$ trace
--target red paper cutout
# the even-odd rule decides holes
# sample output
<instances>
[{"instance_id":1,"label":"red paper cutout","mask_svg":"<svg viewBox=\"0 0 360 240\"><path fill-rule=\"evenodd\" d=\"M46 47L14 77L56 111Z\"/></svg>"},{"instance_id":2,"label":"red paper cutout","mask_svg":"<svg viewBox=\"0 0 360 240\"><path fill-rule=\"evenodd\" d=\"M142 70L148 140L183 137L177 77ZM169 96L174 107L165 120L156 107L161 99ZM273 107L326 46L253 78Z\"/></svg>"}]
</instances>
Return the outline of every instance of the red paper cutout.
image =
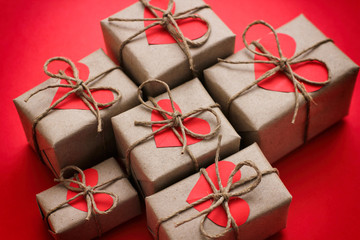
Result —
<instances>
[{"instance_id":1,"label":"red paper cutout","mask_svg":"<svg viewBox=\"0 0 360 240\"><path fill-rule=\"evenodd\" d=\"M154 138L157 148L166 147L170 147L183 146L179 140L171 129L168 128L163 131L155 134ZM209 124L206 120L194 117L188 117L183 122L184 126L195 133L202 134L206 134L210 133L211 129ZM165 99L158 101L158 105L163 109L169 112L173 112L172 110L171 103L169 99ZM153 110L151 116L151 121L160 121L165 120L157 110ZM187 145L191 145L196 143L202 141L202 139L193 138L193 137L186 135L187 139ZM152 130L155 131L162 127L165 124L157 124L152 126ZM175 109L181 113L181 110L178 105L174 102ZM178 127L178 133L182 136L180 129ZM166 117L171 118L171 115Z\"/></svg>"},{"instance_id":2,"label":"red paper cutout","mask_svg":"<svg viewBox=\"0 0 360 240\"><path fill-rule=\"evenodd\" d=\"M229 199L229 207L231 214L234 218L238 226L239 226L246 222L250 212L250 207L246 201L238 197L234 197ZM203 175L201 175L197 182L190 193L186 201L190 204L214 192L213 191ZM226 227L227 221L227 216L225 211L221 205L214 209L208 216L209 219L216 224L223 227ZM225 187L228 181L229 176L235 167L234 163L226 161L220 161L218 166L222 185ZM206 170L210 178L214 184L217 189L219 189L215 168L215 164L211 164ZM200 212L210 207L213 200L212 199L197 205L193 207ZM239 181L241 177L241 172L239 171L233 176L233 182Z\"/></svg>"},{"instance_id":3,"label":"red paper cutout","mask_svg":"<svg viewBox=\"0 0 360 240\"><path fill-rule=\"evenodd\" d=\"M96 193L98 194L94 194L94 199L96 203L99 210L101 211L105 211L109 209L112 205L113 203L113 199L110 195L101 193ZM97 170L91 168L84 171L86 183L87 186L91 186L93 187L97 185L98 181L98 174ZM87 212L87 205L84 196L81 196L69 202L69 205L77 209L82 211ZM70 190L68 190L66 200L70 199L78 194L78 192L74 192ZM69 183L71 187L79 187L78 184L73 183ZM82 182L82 178L80 174L78 176L80 180Z\"/></svg>"},{"instance_id":4,"label":"red paper cutout","mask_svg":"<svg viewBox=\"0 0 360 240\"><path fill-rule=\"evenodd\" d=\"M89 110L88 106L75 94L71 94L71 95L58 104L55 108L60 109L78 109ZM102 103L110 102L114 100L114 96L112 92L108 90L92 90L91 92L94 98L97 102ZM60 69L65 69L64 71L67 76L74 77L73 71L70 66L66 63L62 61L53 61L49 66L49 71L57 74ZM84 81L88 80L89 74L89 68L83 63L78 62L74 63L79 72L79 78ZM69 88L59 87L55 95L51 104L53 104L60 98L68 92L73 89ZM68 84L67 81L62 79L60 82L62 84ZM103 109L104 107L100 107L98 108Z\"/></svg>"},{"instance_id":5,"label":"red paper cutout","mask_svg":"<svg viewBox=\"0 0 360 240\"><path fill-rule=\"evenodd\" d=\"M325 82L328 78L328 73L326 67L322 63L315 61L307 62L296 64L292 64L291 67L295 73L303 77L312 81L321 82ZM283 92L294 92L294 86L292 82L286 75L279 71L271 77L265 79L258 84L258 86L268 90ZM291 58L295 54L296 50L296 43L294 39L290 36L282 33L278 33L279 40L281 49L283 54L286 58ZM260 40L260 42L269 52L275 56L279 57L276 42L273 33L267 34L267 36ZM267 71L275 67L271 64L255 63L255 79L257 79ZM315 85L302 82L308 92L318 91L322 86L321 85L317 86ZM259 55L255 55L254 60L270 60L267 58ZM256 51L260 51L257 48Z\"/></svg>"},{"instance_id":6,"label":"red paper cutout","mask_svg":"<svg viewBox=\"0 0 360 240\"><path fill-rule=\"evenodd\" d=\"M199 19L185 19L183 20L178 20L176 21L184 36L192 40L198 39L202 36L207 32L207 28L206 23ZM148 42L148 44L167 44L176 43L172 36L160 25L158 25L149 29L145 31ZM168 0L151 0L149 3L152 5L160 8L166 10L168 6ZM145 7L144 14L144 18L154 18L155 16ZM156 21L144 21L144 26L146 27ZM160 11L154 10L161 18L163 14ZM175 2L173 8L171 12L174 13L175 11Z\"/></svg>"}]
</instances>

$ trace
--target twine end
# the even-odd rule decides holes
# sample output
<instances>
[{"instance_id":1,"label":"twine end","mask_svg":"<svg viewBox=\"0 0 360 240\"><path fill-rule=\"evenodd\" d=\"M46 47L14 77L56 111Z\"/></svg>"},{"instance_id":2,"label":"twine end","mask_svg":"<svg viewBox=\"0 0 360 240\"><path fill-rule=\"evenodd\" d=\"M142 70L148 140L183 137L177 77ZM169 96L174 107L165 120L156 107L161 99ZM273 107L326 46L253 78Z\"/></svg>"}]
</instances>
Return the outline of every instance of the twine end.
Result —
<instances>
[{"instance_id":1,"label":"twine end","mask_svg":"<svg viewBox=\"0 0 360 240\"><path fill-rule=\"evenodd\" d=\"M295 124L295 122L297 115L298 111L298 107L295 108L295 109L291 123L294 124Z\"/></svg>"},{"instance_id":2,"label":"twine end","mask_svg":"<svg viewBox=\"0 0 360 240\"><path fill-rule=\"evenodd\" d=\"M310 102L315 105L318 105L312 97L310 95Z\"/></svg>"},{"instance_id":3,"label":"twine end","mask_svg":"<svg viewBox=\"0 0 360 240\"><path fill-rule=\"evenodd\" d=\"M186 140L182 148L181 154L184 154L187 150L187 143Z\"/></svg>"}]
</instances>

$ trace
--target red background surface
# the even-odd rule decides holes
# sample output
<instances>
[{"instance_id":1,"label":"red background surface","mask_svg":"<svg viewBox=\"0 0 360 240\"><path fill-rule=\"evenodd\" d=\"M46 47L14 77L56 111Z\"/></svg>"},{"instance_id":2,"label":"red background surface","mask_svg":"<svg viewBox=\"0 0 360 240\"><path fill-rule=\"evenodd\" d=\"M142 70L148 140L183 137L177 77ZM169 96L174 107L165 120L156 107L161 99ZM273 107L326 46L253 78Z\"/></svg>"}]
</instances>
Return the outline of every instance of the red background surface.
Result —
<instances>
[{"instance_id":1,"label":"red background surface","mask_svg":"<svg viewBox=\"0 0 360 240\"><path fill-rule=\"evenodd\" d=\"M54 56L65 56L76 61L96 50L104 47L99 21L132 4L136 0L85 0L31 1L17 0L15 1L1 1L0 30L0 51L1 61L0 70L2 114L0 120L1 131L0 193L0 239L51 239L43 224L35 200L35 194L54 185L52 174L38 159L28 145L12 100L47 79L41 68L47 59ZM276 235L272 239L351 239L359 237L360 211L359 199L360 165L360 105L360 86L357 82L349 115L342 121L275 164L280 171L281 178L293 196L293 201L290 209L287 228ZM237 34L236 51L241 49L243 45L239 37L247 24L257 19L263 19L277 28L302 12L329 37L335 41L336 45L358 64L360 63L360 4L358 0L345 0L341 1L329 0L300 0L296 1L280 0L265 1L261 0L244 1L234 0L221 1L215 0L205 0L228 26ZM103 239L152 239L147 231L145 214L136 218L106 234Z\"/></svg>"}]
</instances>

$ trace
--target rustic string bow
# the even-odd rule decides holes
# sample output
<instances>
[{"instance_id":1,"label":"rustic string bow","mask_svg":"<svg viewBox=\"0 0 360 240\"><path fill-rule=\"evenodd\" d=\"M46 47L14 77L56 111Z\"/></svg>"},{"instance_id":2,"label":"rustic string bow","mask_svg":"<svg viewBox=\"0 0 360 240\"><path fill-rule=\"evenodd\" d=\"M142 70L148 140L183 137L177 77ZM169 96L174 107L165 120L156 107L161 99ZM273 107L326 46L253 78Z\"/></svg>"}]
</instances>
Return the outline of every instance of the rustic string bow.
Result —
<instances>
[{"instance_id":1,"label":"rustic string bow","mask_svg":"<svg viewBox=\"0 0 360 240\"><path fill-rule=\"evenodd\" d=\"M280 71L284 73L292 83L294 87L295 100L294 115L293 113L292 123L295 123L296 118L300 103L299 98L299 90L305 100L307 105L307 125L308 125L310 107L310 102L314 102L312 98L305 88L302 82L315 85L325 85L329 83L331 79L331 73L329 68L325 62L321 60L313 58L307 58L298 60L296 59L312 50L328 42L332 42L332 39L326 39L315 44L295 54L290 58L285 58L282 52L277 34L273 27L264 21L258 20L247 26L242 36L245 47L254 54L268 58L270 60L236 61L232 61L221 59L217 59L222 62L233 64L252 64L257 63L272 64L276 66L269 70L248 86L230 98L227 103L228 113L231 104L235 99L263 80L272 76ZM261 52L255 50L250 47L246 39L246 33L251 27L258 24L264 25L269 28L275 36L279 57L275 56L265 49L265 47L256 41L252 41L251 44L258 48ZM293 71L291 65L306 62L310 62L314 61L322 63L326 67L328 74L328 79L323 82L312 81L297 74ZM307 132L307 126L306 127L306 134Z\"/></svg>"},{"instance_id":2,"label":"rustic string bow","mask_svg":"<svg viewBox=\"0 0 360 240\"><path fill-rule=\"evenodd\" d=\"M217 134L220 129L221 125L221 121L217 113L212 109L219 106L218 104L214 104L208 107L201 107L185 114L183 114L176 110L170 89L168 85L164 82L160 80L154 79L150 79L141 84L138 89L138 98L142 105L149 109L153 111L154 110L160 113L165 120L159 121L135 121L134 124L138 126L149 126L161 124L165 124L163 126L135 142L128 149L126 153L127 171L129 175L130 171L130 154L133 149L138 145L145 142L151 138L156 134L160 132L170 128L174 133L182 145L182 153L187 152L192 160L197 171L200 168L196 159L188 149L187 146L187 140L186 135L190 135L192 137L200 139L209 139L213 137ZM171 105L173 112L167 111L160 107L152 97L149 97L149 101L155 106L148 105L141 97L142 93L142 89L145 85L151 83L160 83L165 87L168 94ZM214 129L207 134L201 134L195 133L187 128L184 124L183 121L187 118L194 115L200 114L206 112L208 112L215 116L216 120L216 125ZM177 130L177 128L180 128L181 136Z\"/></svg>"},{"instance_id":3,"label":"rustic string bow","mask_svg":"<svg viewBox=\"0 0 360 240\"><path fill-rule=\"evenodd\" d=\"M122 52L125 46L135 38L147 30L158 25L162 26L172 36L186 56L188 60L190 68L194 76L196 76L196 70L194 64L193 59L190 52L190 48L199 47L203 45L208 39L210 35L211 30L209 22L201 16L193 14L205 8L211 8L207 4L192 8L188 10L174 14L170 11L173 9L174 2L173 0L169 0L168 6L166 10L157 7L150 4L145 0L140 0L144 7L146 7L157 18L138 18L134 19L120 18L108 18L108 21L121 21L125 22L146 21L155 21L155 22L145 27L137 32L121 43L119 54L119 60L122 64ZM186 38L180 29L176 20L183 20L186 19L199 19L206 23L207 29L206 33L196 40L196 41ZM154 11L156 10L160 11L163 15L161 17Z\"/></svg>"},{"instance_id":4,"label":"rustic string bow","mask_svg":"<svg viewBox=\"0 0 360 240\"><path fill-rule=\"evenodd\" d=\"M124 177L117 177L103 183L97 185L93 187L86 185L86 180L84 172L79 168L75 166L67 166L61 170L59 179L55 179L55 181L62 183L66 189L74 192L78 192L78 194L53 208L46 214L46 220L48 220L49 216L56 211L60 209L70 202L82 196L85 198L87 206L87 215L86 220L90 219L93 213L102 215L110 213L118 204L118 196L111 192L103 190L98 190L106 185L111 184L123 178ZM94 194L99 194L99 193L103 194L107 194L113 198L113 202L110 208L104 211L99 210L97 206L96 202L94 198ZM77 180L71 179L65 179L64 176L65 172L69 170L74 170L81 175L81 182L78 178L76 174L75 176ZM70 186L70 183L75 183L80 187L74 187Z\"/></svg>"},{"instance_id":5,"label":"rustic string bow","mask_svg":"<svg viewBox=\"0 0 360 240\"><path fill-rule=\"evenodd\" d=\"M187 219L175 225L177 227L185 223L193 220L201 216L203 216L200 223L200 230L202 235L211 239L225 236L225 234L233 229L235 230L236 237L238 237L238 227L235 220L231 214L229 206L229 201L233 198L242 196L254 190L261 182L262 176L274 173L278 174L278 170L274 168L261 172L257 166L252 161L248 160L238 163L231 173L224 188L222 184L218 165L221 141L222 136L220 135L218 139L218 143L215 158L215 168L219 189L217 189L204 168L200 168L200 174L203 175L210 186L213 192L178 211L168 217L160 219L156 227L156 232L157 240L159 237L159 230L161 224L201 203L212 200L212 203L210 207ZM227 224L224 230L218 234L213 235L207 232L204 226L207 216L215 209L221 205L224 209L227 216ZM245 165L255 170L256 174L248 178L234 183L233 180L234 175L244 167ZM252 183L241 190L233 191L237 188L246 184Z\"/></svg>"},{"instance_id":6,"label":"rustic string bow","mask_svg":"<svg viewBox=\"0 0 360 240\"><path fill-rule=\"evenodd\" d=\"M33 96L46 89L63 87L72 89L61 97L54 103L38 116L34 120L32 127L33 138L35 147L41 159L42 159L40 149L38 145L36 133L36 127L40 120L49 114L50 111L72 94L75 93L86 105L96 117L98 125L97 126L97 131L100 132L102 131L102 121L99 108L112 106L114 104L121 98L121 93L119 90L112 87L94 87L88 86L100 77L105 75L116 69L119 69L119 67L115 67L103 72L92 78L84 82L79 77L79 72L74 63L70 60L66 58L62 57L55 57L48 59L44 65L44 72L50 77L57 79L62 79L66 80L69 84L55 84L47 86L43 88L39 89L30 95L25 101L26 102ZM54 61L62 61L66 63L71 67L74 77L69 76L65 74L65 72L61 70L55 74L48 71L48 65ZM95 100L93 96L91 91L95 91L98 90L108 90L114 93L116 96L113 101L105 103L100 103Z\"/></svg>"}]
</instances>

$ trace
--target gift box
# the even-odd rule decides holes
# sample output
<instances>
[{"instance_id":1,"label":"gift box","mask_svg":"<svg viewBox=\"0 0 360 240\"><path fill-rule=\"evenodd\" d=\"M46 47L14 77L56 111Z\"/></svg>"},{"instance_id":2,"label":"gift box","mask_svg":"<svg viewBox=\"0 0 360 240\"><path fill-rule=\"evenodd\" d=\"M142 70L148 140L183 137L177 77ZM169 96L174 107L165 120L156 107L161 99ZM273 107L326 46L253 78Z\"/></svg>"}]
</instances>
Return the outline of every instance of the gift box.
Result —
<instances>
[{"instance_id":1,"label":"gift box","mask_svg":"<svg viewBox=\"0 0 360 240\"><path fill-rule=\"evenodd\" d=\"M227 156L239 150L240 138L206 91L198 79L194 79L178 87L147 102L112 118L117 147L121 160L131 172L143 195L148 196L194 173L201 167L211 164L216 147L216 134L223 134L222 156ZM165 124L146 123L146 121L161 121L165 119L173 119L183 117L181 123L188 130L184 130L185 138L179 127L168 127L172 122ZM146 84L166 86L163 82L156 80L145 82ZM152 105L153 103L161 107L154 109L150 109L143 104ZM158 110L167 112L164 116L160 115ZM175 112L171 106L172 102L175 107ZM175 116L174 112L183 114ZM193 137L192 133L201 135Z\"/></svg>"},{"instance_id":2,"label":"gift box","mask_svg":"<svg viewBox=\"0 0 360 240\"><path fill-rule=\"evenodd\" d=\"M286 227L287 216L289 207L292 197L277 175L277 170L272 168L256 143L254 143L241 151L205 169L153 195L146 198L147 224L155 239L238 239L265 239ZM221 180L220 184L217 175L217 169ZM215 189L211 188L211 183ZM229 212L231 217L227 217ZM222 185L223 189L218 188Z\"/></svg>"},{"instance_id":3,"label":"gift box","mask_svg":"<svg viewBox=\"0 0 360 240\"><path fill-rule=\"evenodd\" d=\"M246 49L240 51L212 67L204 71L205 84L212 97L221 105L233 126L242 137L244 146L257 142L268 160L272 163L323 131L347 115L351 98L359 67L352 61L328 39L310 22L302 14L293 20L276 30L282 55L280 57L274 33L268 34ZM254 25L262 24L270 28L268 24L258 20ZM258 56L254 50L260 53L271 57ZM273 61L275 65L269 64L268 60ZM254 81L264 79L258 83ZM263 47L264 51L259 49Z\"/></svg>"},{"instance_id":4,"label":"gift box","mask_svg":"<svg viewBox=\"0 0 360 240\"><path fill-rule=\"evenodd\" d=\"M115 69L116 65L108 58L102 50L97 50L77 63L73 63L63 58L54 58L48 61L47 72L52 77L14 100L20 118L28 141L32 147L36 149L41 158L57 177L60 169L68 165L75 165L82 168L87 168L111 156L116 152L115 141L110 118L139 104L136 96L137 86L119 69ZM83 87L74 84L73 68L76 68L79 73L78 80L80 85L84 80ZM93 98L99 109L98 113L93 101L87 93L87 89L91 90ZM56 105L70 91L76 91ZM82 100L86 97L80 96L81 87L88 99ZM73 80L68 82L60 78L67 78ZM106 103L113 101L112 106L107 106ZM63 87L56 87L61 83ZM105 106L100 105L105 102ZM69 67L68 64L74 65Z\"/></svg>"},{"instance_id":5,"label":"gift box","mask_svg":"<svg viewBox=\"0 0 360 240\"><path fill-rule=\"evenodd\" d=\"M63 183L54 186L36 195L36 199L45 223L51 235L56 239L89 239L97 237L118 225L140 214L141 211L139 199L137 193L131 185L123 172L114 158L110 158L101 163L84 171L78 170L74 177L66 180L62 179ZM89 207L88 198L92 198L95 201ZM87 189L92 194L85 193ZM83 195L76 197L79 193ZM74 180L79 182L69 182ZM67 188L76 188L74 190Z\"/></svg>"},{"instance_id":6,"label":"gift box","mask_svg":"<svg viewBox=\"0 0 360 240\"><path fill-rule=\"evenodd\" d=\"M163 12L145 6L148 1L140 1L117 13L101 21L101 25L105 42L108 49L127 71L128 75L139 85L146 80L154 78L163 80L172 88L182 83L195 77L196 73L200 74L202 70L216 63L217 57L226 57L234 53L235 36L231 31L205 3L201 0L189 0L175 1L170 16L167 11L169 0L152 0L148 2L154 6L159 7ZM152 27L144 32L133 38L131 37L149 25L155 23L152 21L143 21L138 19L151 18L157 17L148 10L150 9L158 15L158 21L159 25ZM149 95L158 95L164 89L153 87L155 88L144 88ZM193 60L195 69L191 72L189 59ZM175 29L174 24L170 19L171 17L179 27L179 30ZM183 33L184 39L180 36L176 35L180 31ZM120 53L121 44L125 44L121 54ZM167 22L170 24L161 26L161 22ZM189 10L194 10L182 15L181 13ZM170 32L177 36L171 37ZM177 19L185 16L186 19ZM170 28L168 33L166 29Z\"/></svg>"}]
</instances>

